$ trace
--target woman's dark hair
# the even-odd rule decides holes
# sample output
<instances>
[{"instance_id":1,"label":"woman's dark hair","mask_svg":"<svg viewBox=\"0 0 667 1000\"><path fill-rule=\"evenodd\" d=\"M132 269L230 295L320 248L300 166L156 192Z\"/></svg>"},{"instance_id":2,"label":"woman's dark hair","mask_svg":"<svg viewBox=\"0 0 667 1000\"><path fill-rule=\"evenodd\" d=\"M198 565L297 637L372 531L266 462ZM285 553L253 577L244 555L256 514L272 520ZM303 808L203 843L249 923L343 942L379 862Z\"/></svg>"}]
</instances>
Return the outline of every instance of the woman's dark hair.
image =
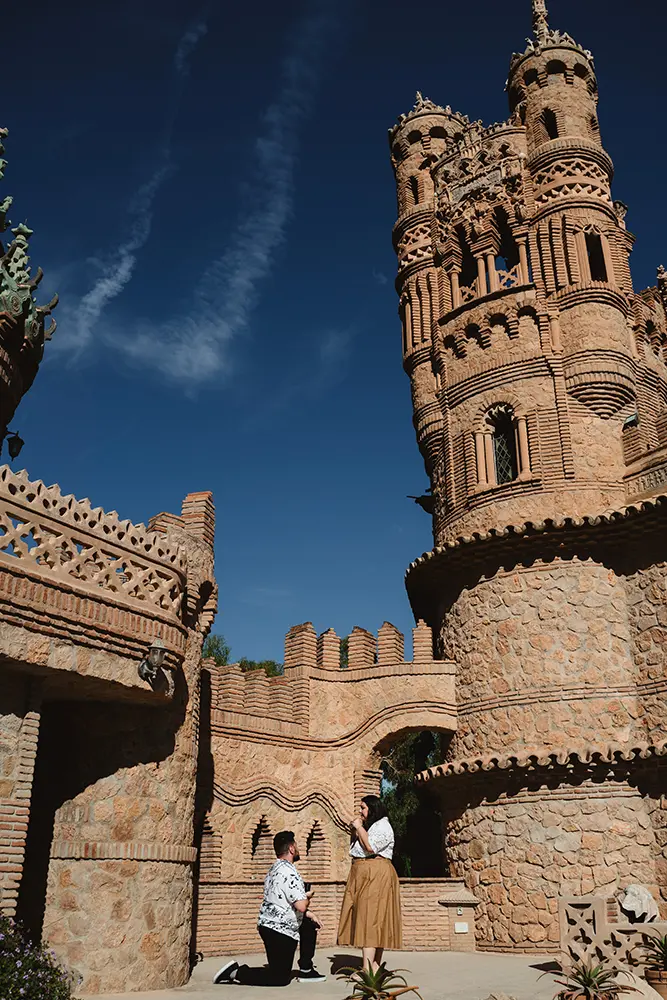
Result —
<instances>
[{"instance_id":1,"label":"woman's dark hair","mask_svg":"<svg viewBox=\"0 0 667 1000\"><path fill-rule=\"evenodd\" d=\"M362 797L361 801L367 805L368 809L368 815L363 823L364 829L368 830L373 824L383 818L388 816L387 810L382 800L377 795L368 795Z\"/></svg>"}]
</instances>

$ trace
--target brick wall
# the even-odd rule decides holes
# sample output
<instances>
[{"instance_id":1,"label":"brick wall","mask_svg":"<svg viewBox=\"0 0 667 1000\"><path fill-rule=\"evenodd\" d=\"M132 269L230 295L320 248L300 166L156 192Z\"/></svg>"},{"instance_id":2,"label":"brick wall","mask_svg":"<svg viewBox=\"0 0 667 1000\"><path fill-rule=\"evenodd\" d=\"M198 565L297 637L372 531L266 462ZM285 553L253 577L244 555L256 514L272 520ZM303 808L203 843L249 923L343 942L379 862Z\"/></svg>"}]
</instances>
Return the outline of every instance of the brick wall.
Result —
<instances>
[{"instance_id":1,"label":"brick wall","mask_svg":"<svg viewBox=\"0 0 667 1000\"><path fill-rule=\"evenodd\" d=\"M40 718L37 710L39 702L39 687L30 680L11 673L2 672L0 679L2 690L0 701L0 912L9 916L15 916L20 881L22 876Z\"/></svg>"},{"instance_id":2,"label":"brick wall","mask_svg":"<svg viewBox=\"0 0 667 1000\"><path fill-rule=\"evenodd\" d=\"M403 921L403 948L409 951L474 951L474 925L471 907L467 906L459 917L453 916L454 910L438 903L450 892L463 886L463 881L454 879L401 879L401 901ZM207 956L261 952L261 943L256 930L257 913L261 904L263 885L256 882L213 882L200 884L199 910L197 930L197 949ZM317 882L312 908L323 925L319 938L320 947L335 946L338 921L345 885L343 881ZM468 932L454 934L454 921L468 924Z\"/></svg>"}]
</instances>

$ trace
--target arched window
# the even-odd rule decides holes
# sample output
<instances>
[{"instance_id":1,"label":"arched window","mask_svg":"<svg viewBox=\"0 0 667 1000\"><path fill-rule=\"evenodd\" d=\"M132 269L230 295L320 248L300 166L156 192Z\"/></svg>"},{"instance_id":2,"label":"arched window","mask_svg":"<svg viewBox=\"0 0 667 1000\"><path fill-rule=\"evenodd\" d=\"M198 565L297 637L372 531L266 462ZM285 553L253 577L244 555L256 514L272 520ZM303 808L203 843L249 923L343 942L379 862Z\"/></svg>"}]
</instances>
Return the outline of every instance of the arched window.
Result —
<instances>
[{"instance_id":1,"label":"arched window","mask_svg":"<svg viewBox=\"0 0 667 1000\"><path fill-rule=\"evenodd\" d=\"M566 72L565 64L561 61L557 60L550 60L546 66L546 70L548 77L564 76Z\"/></svg>"},{"instance_id":2,"label":"arched window","mask_svg":"<svg viewBox=\"0 0 667 1000\"><path fill-rule=\"evenodd\" d=\"M586 251L587 251L590 274L593 281L607 282L608 278L602 245L601 236L597 233L590 231L585 233Z\"/></svg>"},{"instance_id":3,"label":"arched window","mask_svg":"<svg viewBox=\"0 0 667 1000\"><path fill-rule=\"evenodd\" d=\"M541 121L548 139L557 139L559 134L558 124L555 112L549 108L545 108L542 113L541 117Z\"/></svg>"},{"instance_id":4,"label":"arched window","mask_svg":"<svg viewBox=\"0 0 667 1000\"><path fill-rule=\"evenodd\" d=\"M512 407L506 403L497 403L486 411L482 424L474 433L474 441L477 471L477 489L485 489L531 478L533 474L531 467L527 418L524 414L517 417Z\"/></svg>"},{"instance_id":5,"label":"arched window","mask_svg":"<svg viewBox=\"0 0 667 1000\"><path fill-rule=\"evenodd\" d=\"M409 180L410 190L413 202L415 205L419 203L419 184L417 176L411 176Z\"/></svg>"},{"instance_id":6,"label":"arched window","mask_svg":"<svg viewBox=\"0 0 667 1000\"><path fill-rule=\"evenodd\" d=\"M492 432L493 453L495 469L495 480L498 485L511 482L518 477L518 462L513 410L505 403L492 408L487 415L487 420Z\"/></svg>"}]
</instances>

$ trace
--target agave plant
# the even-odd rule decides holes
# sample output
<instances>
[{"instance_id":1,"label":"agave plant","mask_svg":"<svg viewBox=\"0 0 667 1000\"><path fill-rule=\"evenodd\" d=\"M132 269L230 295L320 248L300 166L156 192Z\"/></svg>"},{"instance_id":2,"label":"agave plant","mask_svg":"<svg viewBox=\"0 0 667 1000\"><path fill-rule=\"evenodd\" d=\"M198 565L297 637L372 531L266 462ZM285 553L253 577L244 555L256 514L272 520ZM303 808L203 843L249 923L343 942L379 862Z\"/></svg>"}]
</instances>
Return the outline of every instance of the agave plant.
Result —
<instances>
[{"instance_id":1,"label":"agave plant","mask_svg":"<svg viewBox=\"0 0 667 1000\"><path fill-rule=\"evenodd\" d=\"M407 980L400 973L406 970L388 970L383 962L376 971L369 968L357 969L341 969L338 978L342 979L353 987L352 992L344 1000L391 1000L407 993L413 993L422 1000L416 987L407 985Z\"/></svg>"},{"instance_id":2,"label":"agave plant","mask_svg":"<svg viewBox=\"0 0 667 1000\"><path fill-rule=\"evenodd\" d=\"M638 992L634 987L616 982L618 970L607 967L602 963L596 965L592 963L580 962L566 970L561 968L560 972L565 978L556 980L557 984L562 987L555 996L553 1000L618 1000L624 993Z\"/></svg>"},{"instance_id":3,"label":"agave plant","mask_svg":"<svg viewBox=\"0 0 667 1000\"><path fill-rule=\"evenodd\" d=\"M667 935L661 935L657 933L644 935L643 951L649 968L667 971Z\"/></svg>"}]
</instances>

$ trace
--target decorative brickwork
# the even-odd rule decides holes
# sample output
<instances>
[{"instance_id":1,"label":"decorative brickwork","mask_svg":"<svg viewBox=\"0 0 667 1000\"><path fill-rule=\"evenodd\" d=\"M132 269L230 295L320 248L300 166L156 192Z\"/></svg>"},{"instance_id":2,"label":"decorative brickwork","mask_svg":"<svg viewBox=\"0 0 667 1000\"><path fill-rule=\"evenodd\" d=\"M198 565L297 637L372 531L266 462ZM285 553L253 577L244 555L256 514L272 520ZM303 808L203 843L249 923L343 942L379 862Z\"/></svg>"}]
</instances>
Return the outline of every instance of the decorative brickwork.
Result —
<instances>
[{"instance_id":1,"label":"decorative brickwork","mask_svg":"<svg viewBox=\"0 0 667 1000\"><path fill-rule=\"evenodd\" d=\"M85 993L182 985L189 971L194 862L198 858L193 825L197 759L201 644L215 612L215 585L212 574L213 509L210 494L193 494L185 500L183 517L158 516L155 531L131 524L75 498L2 467L0 476L0 652L3 662L0 705L0 906L46 938L66 964L80 972ZM137 668L157 637L167 649L163 667L152 682L141 678Z\"/></svg>"},{"instance_id":2,"label":"decorative brickwork","mask_svg":"<svg viewBox=\"0 0 667 1000\"><path fill-rule=\"evenodd\" d=\"M394 230L404 364L411 381L416 433L432 492L434 548L410 565L406 581L413 609L434 631L437 654L456 663L457 723L447 761L424 776L449 818L444 847L451 874L463 877L480 901L477 919L478 945L489 949L556 950L559 946L558 902L561 897L613 891L630 882L645 883L658 898L667 898L665 772L661 764L667 702L666 500L667 468L667 278L660 267L656 287L634 292L628 262L633 240L625 226L627 207L611 198L612 163L602 144L597 116L597 85L592 55L567 34L550 28L544 0L533 0L534 35L523 53L512 57L508 82L510 118L489 127L418 96L414 107L389 133L400 211Z\"/></svg>"},{"instance_id":3,"label":"decorative brickwork","mask_svg":"<svg viewBox=\"0 0 667 1000\"><path fill-rule=\"evenodd\" d=\"M474 951L474 905L464 891L462 879L402 879L400 883L403 926L403 946L405 950L460 951ZM258 951L259 939L256 927L257 915L262 897L262 881L232 882L202 883L197 945L204 955L223 955ZM313 906L324 927L317 938L321 947L335 946L338 920L346 881L318 880L315 885L316 895ZM299 867L305 871L303 863Z\"/></svg>"},{"instance_id":4,"label":"decorative brickwork","mask_svg":"<svg viewBox=\"0 0 667 1000\"><path fill-rule=\"evenodd\" d=\"M286 638L285 676L268 678L262 671L243 673L237 665L218 667L209 660L204 664L210 676L211 704L212 805L202 828L202 874L199 887L198 948L210 953L223 946L237 951L256 946L255 931L257 892L248 892L248 883L261 884L272 859L271 838L279 829L294 829L300 844L304 876L318 885L318 913L327 908L328 933L332 935L343 885L349 868L349 823L363 794L380 791L379 759L382 748L406 730L437 729L450 733L456 728L452 662L434 659L431 629L421 622L413 632L414 659L403 660L404 636L389 622L383 625L377 638L364 629L356 628L349 641L349 668L341 669L339 639L330 629L318 637L310 623L292 628ZM431 899L432 919L447 928L447 919ZM222 909L235 900L235 917L222 919ZM430 946L437 948L443 937L435 935Z\"/></svg>"}]
</instances>

